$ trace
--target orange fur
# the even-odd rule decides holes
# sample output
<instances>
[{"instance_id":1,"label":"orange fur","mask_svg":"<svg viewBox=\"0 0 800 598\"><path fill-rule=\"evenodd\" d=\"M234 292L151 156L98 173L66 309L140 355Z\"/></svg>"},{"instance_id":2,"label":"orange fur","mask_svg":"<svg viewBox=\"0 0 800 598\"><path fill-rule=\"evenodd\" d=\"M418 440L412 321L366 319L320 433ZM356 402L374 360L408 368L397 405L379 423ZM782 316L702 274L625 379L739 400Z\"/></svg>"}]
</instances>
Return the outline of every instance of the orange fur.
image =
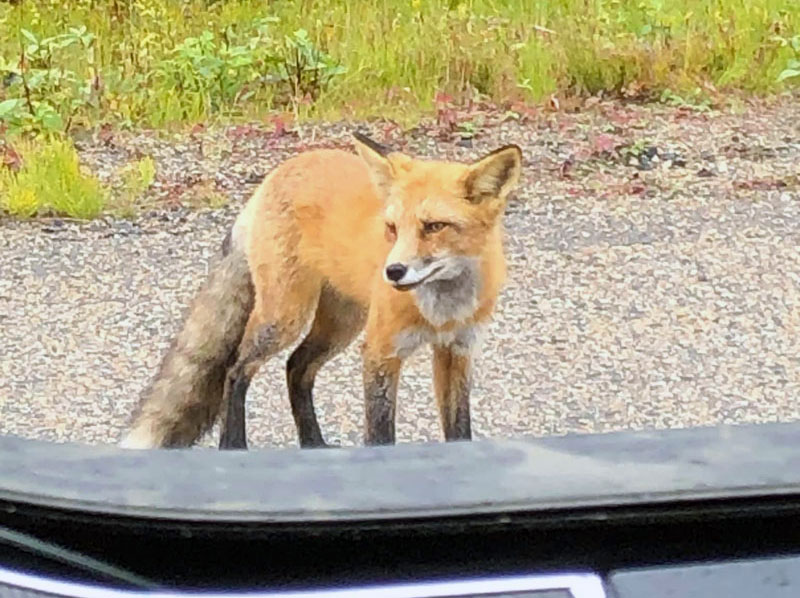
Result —
<instances>
[{"instance_id":1,"label":"orange fur","mask_svg":"<svg viewBox=\"0 0 800 598\"><path fill-rule=\"evenodd\" d=\"M417 159L387 149L356 134L356 154L340 150L309 151L287 160L266 177L236 220L231 237L230 250L246 259L252 282L253 302L234 362L227 371L222 397L224 419L220 448L245 448L244 401L249 382L266 359L294 343L306 326L313 321L309 334L286 364L290 399L302 446L325 445L314 414L311 391L317 370L367 326L363 352L365 401L367 405L366 442L373 444L394 442L394 418L397 381L403 360L424 342L436 345L435 384L446 439L470 439L468 402L472 352L477 345L478 331L490 318L506 274L501 222L506 199L520 177L521 151L515 146L504 147L471 164Z\"/></svg>"}]
</instances>

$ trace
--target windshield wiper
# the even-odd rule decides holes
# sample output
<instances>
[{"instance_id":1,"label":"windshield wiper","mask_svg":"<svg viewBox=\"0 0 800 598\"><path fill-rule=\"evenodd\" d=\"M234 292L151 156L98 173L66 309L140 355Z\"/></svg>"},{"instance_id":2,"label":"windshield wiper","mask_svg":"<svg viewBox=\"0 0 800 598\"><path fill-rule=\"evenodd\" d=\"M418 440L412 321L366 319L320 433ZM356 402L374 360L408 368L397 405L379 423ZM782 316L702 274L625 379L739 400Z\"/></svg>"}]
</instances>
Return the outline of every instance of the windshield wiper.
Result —
<instances>
[{"instance_id":1,"label":"windshield wiper","mask_svg":"<svg viewBox=\"0 0 800 598\"><path fill-rule=\"evenodd\" d=\"M162 589L159 585L150 580L111 564L107 563L73 550L65 548L52 542L42 540L33 536L0 526L0 543L12 546L51 560L66 564L80 570L128 584L141 589L153 590Z\"/></svg>"}]
</instances>

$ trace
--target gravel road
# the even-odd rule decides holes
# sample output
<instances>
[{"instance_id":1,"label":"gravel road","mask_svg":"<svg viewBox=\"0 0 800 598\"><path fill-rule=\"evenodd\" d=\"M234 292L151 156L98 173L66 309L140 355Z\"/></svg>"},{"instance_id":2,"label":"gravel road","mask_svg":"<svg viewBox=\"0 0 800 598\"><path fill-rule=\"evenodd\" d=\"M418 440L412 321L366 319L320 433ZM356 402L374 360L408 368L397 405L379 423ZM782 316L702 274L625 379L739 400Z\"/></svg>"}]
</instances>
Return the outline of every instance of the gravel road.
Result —
<instances>
[{"instance_id":1,"label":"gravel road","mask_svg":"<svg viewBox=\"0 0 800 598\"><path fill-rule=\"evenodd\" d=\"M473 430L476 438L541 435L800 419L800 101L792 98L744 105L737 112L709 112L601 103L576 114L546 112L505 120L490 114L472 143L442 137L436 124L404 134L374 125L373 134L416 154L468 159L508 141L521 144L526 158L525 179L506 216L510 279L486 341L473 393ZM109 444L118 441L139 394L150 379L239 206L268 168L299 149L343 142L346 126L333 125L276 136L268 126L202 130L178 139L149 133L99 133L79 141L83 161L106 181L113 181L115 169L135 156L152 155L160 173L150 197L161 206L132 221L105 219L93 222L0 220L0 433L51 440ZM326 439L344 445L361 444L363 412L356 342L322 371L317 381L317 409ZM248 396L248 433L252 447L297 446L284 381L285 352L262 368ZM426 348L409 360L399 390L398 442L441 441L429 369L430 353ZM196 209L180 205L208 191L229 197L229 205L220 209ZM215 444L216 431L203 443Z\"/></svg>"}]
</instances>

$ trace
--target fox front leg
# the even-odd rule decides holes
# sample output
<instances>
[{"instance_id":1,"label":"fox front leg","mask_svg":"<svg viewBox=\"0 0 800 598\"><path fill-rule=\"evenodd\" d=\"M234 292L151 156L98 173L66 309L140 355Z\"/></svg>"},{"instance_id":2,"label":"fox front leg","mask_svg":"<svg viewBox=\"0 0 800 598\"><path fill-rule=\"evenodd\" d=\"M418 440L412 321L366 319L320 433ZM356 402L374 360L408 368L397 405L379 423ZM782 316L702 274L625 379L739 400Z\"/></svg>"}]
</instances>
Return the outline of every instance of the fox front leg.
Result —
<instances>
[{"instance_id":1,"label":"fox front leg","mask_svg":"<svg viewBox=\"0 0 800 598\"><path fill-rule=\"evenodd\" d=\"M472 382L472 358L470 354L462 351L460 345L444 346L435 344L433 358L434 386L442 427L446 441L465 440L471 440L470 393Z\"/></svg>"},{"instance_id":2,"label":"fox front leg","mask_svg":"<svg viewBox=\"0 0 800 598\"><path fill-rule=\"evenodd\" d=\"M363 374L366 422L365 437L365 445L383 445L395 443L395 426L396 400L401 360L397 358L375 359L365 356Z\"/></svg>"}]
</instances>

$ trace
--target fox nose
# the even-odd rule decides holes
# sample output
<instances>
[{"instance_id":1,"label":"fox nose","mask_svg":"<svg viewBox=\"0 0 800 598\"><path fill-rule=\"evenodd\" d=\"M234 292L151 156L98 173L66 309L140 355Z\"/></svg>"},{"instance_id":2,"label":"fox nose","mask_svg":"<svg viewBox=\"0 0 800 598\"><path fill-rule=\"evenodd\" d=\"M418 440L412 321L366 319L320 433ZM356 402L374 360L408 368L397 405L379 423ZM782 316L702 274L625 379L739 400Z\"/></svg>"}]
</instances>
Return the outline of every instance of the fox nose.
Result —
<instances>
[{"instance_id":1,"label":"fox nose","mask_svg":"<svg viewBox=\"0 0 800 598\"><path fill-rule=\"evenodd\" d=\"M407 267L405 265L398 263L394 263L387 266L385 272L388 279L393 282L397 282L402 279L405 275L407 271Z\"/></svg>"}]
</instances>

